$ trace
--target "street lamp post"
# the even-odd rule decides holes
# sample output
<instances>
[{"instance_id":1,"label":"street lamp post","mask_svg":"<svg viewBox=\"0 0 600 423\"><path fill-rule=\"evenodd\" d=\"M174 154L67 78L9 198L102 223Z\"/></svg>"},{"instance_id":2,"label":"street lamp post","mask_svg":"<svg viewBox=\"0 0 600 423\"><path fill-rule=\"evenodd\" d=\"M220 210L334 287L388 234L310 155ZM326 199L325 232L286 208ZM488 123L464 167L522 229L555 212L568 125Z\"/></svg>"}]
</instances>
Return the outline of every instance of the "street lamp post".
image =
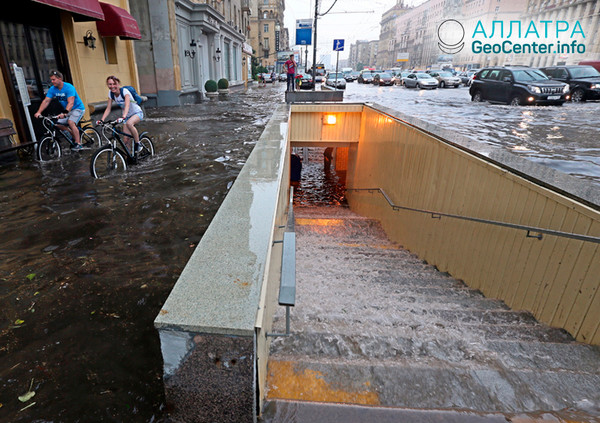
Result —
<instances>
[{"instance_id":1,"label":"street lamp post","mask_svg":"<svg viewBox=\"0 0 600 423\"><path fill-rule=\"evenodd\" d=\"M279 74L278 63L279 65L279 60L278 53L280 50L280 30L281 28L279 22L276 22L275 27L275 53L276 51L275 58L275 64L274 68L276 73Z\"/></svg>"}]
</instances>

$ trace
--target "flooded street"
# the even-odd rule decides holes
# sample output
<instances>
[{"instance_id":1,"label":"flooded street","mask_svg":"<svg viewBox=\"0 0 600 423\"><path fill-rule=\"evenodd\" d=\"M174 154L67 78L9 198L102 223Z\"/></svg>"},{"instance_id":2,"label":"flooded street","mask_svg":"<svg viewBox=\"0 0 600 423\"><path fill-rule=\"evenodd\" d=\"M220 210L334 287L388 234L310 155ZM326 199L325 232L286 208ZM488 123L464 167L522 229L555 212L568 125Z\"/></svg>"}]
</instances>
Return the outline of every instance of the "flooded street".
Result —
<instances>
[{"instance_id":1,"label":"flooded street","mask_svg":"<svg viewBox=\"0 0 600 423\"><path fill-rule=\"evenodd\" d=\"M83 422L116 421L139 422L160 421L165 414L162 380L162 361L158 337L153 321L193 250L203 234L260 135L273 109L283 98L283 92L269 87L251 90L246 94L232 94L229 100L184 107L147 110L149 118L140 126L154 135L157 156L118 178L95 180L89 176L90 150L79 155L66 153L59 161L41 165L33 161L23 161L0 167L1 276L0 293L0 422ZM36 395L25 405L17 398L30 390ZM36 403L26 410L18 411L32 402Z\"/></svg>"},{"instance_id":2,"label":"flooded street","mask_svg":"<svg viewBox=\"0 0 600 423\"><path fill-rule=\"evenodd\" d=\"M252 150L274 109L283 101L284 83L231 94L229 99L176 108L147 109L147 118L139 127L153 135L157 155L141 165L132 167L124 176L96 181L89 174L90 151L64 155L59 161L42 164L29 160L0 165L0 355L0 422L163 422L168 410L163 396L161 351L153 321L187 261ZM578 177L600 184L600 128L591 121L599 115L600 103L568 104L562 107L513 107L471 103L467 88L429 91L407 90L400 87L381 88L350 83L344 101L370 101L450 128L486 143L495 144ZM323 200L340 204L345 201L338 174L325 179L320 166L307 167L297 198L302 206ZM17 399L28 391L36 394L26 403Z\"/></svg>"},{"instance_id":3,"label":"flooded street","mask_svg":"<svg viewBox=\"0 0 600 423\"><path fill-rule=\"evenodd\" d=\"M600 114L600 102L572 103L568 102L561 106L533 107L516 107L485 102L479 103L471 102L468 87L428 90L408 89L399 86L381 87L354 82L347 84L344 102L373 102L457 132L475 140L500 147L531 160L600 185L600 126L597 121Z\"/></svg>"}]
</instances>

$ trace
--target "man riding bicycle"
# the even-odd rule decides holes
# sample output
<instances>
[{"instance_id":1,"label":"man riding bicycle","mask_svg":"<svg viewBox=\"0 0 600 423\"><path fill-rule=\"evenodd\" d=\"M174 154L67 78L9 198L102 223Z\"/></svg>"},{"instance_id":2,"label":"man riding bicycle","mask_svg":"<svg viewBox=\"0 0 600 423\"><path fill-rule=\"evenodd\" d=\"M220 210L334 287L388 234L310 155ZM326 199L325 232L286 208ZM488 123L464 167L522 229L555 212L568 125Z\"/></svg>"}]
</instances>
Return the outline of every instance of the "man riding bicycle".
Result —
<instances>
[{"instance_id":1,"label":"man riding bicycle","mask_svg":"<svg viewBox=\"0 0 600 423\"><path fill-rule=\"evenodd\" d=\"M59 119L57 123L57 127L62 130L68 130L70 133L76 145L72 149L77 150L82 149L79 132L77 125L85 113L85 107L75 88L72 84L63 81L63 74L58 71L54 70L50 72L50 80L52 84L34 117L39 118L41 114L48 106L53 98L57 99L65 111L59 115Z\"/></svg>"}]
</instances>

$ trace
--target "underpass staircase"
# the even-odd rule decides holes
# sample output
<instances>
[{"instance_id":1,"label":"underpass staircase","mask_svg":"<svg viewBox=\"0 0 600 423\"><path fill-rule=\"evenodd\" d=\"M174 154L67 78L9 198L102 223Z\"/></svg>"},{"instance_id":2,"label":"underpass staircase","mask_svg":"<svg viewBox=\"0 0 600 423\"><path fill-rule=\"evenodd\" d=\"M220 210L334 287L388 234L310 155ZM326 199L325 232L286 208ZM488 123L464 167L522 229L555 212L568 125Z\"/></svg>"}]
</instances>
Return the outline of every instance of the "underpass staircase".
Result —
<instances>
[{"instance_id":1,"label":"underpass staircase","mask_svg":"<svg viewBox=\"0 0 600 423\"><path fill-rule=\"evenodd\" d=\"M295 207L297 247L296 252L297 294L291 320L291 336L273 338L270 349L265 413L262 420L266 422L364 421L393 422L547 421L600 422L600 348L576 342L567 332L540 323L528 312L510 309L501 301L488 298L389 241L378 222L355 214L345 207ZM275 315L274 331L283 331L285 320L283 309Z\"/></svg>"}]
</instances>

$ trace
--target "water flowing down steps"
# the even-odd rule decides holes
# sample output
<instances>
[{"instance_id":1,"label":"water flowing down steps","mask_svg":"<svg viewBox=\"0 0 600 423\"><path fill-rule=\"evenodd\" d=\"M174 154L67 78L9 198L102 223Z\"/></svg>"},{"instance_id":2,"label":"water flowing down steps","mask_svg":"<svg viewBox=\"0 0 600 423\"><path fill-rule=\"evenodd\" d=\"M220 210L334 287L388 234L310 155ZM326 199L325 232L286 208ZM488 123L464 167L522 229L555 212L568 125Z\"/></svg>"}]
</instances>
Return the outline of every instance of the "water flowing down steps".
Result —
<instances>
[{"instance_id":1,"label":"water flowing down steps","mask_svg":"<svg viewBox=\"0 0 600 423\"><path fill-rule=\"evenodd\" d=\"M477 413L533 413L537 412L576 413L571 421L600 421L600 349L576 342L565 331L540 324L530 313L510 310L502 301L488 298L389 241L378 222L359 216L342 207L296 207L295 211L297 239L297 306L291 310L291 336L272 339L269 359L266 421L316 421L308 417L301 419L268 420L274 409L297 415L314 409L316 414L356 407L366 413L372 409L372 416L362 421L375 421L393 409L454 410ZM279 309L274 324L276 333L284 327L284 313ZM401 421L429 421L409 418Z\"/></svg>"}]
</instances>

